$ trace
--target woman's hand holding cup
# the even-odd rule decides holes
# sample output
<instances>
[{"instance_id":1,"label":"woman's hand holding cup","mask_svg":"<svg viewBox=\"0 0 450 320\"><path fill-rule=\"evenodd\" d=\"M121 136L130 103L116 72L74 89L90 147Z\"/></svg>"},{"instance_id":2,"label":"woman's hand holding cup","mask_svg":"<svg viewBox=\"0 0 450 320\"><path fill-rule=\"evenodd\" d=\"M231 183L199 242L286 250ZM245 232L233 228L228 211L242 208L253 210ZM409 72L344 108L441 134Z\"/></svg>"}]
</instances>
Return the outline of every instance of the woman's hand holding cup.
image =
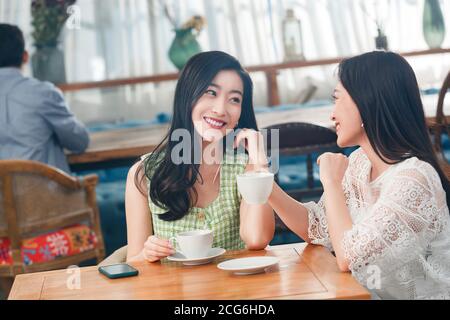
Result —
<instances>
[{"instance_id":1,"label":"woman's hand holding cup","mask_svg":"<svg viewBox=\"0 0 450 320\"><path fill-rule=\"evenodd\" d=\"M144 259L150 262L155 262L160 260L175 253L176 252L173 247L168 240L161 239L153 235L151 235L144 244L144 249L143 247L142 254Z\"/></svg>"},{"instance_id":2,"label":"woman's hand holding cup","mask_svg":"<svg viewBox=\"0 0 450 320\"><path fill-rule=\"evenodd\" d=\"M235 140L234 147L237 148L243 141L249 156L249 162L246 169L246 172L237 176L237 180L238 190L248 204L265 204L272 190L274 178L274 174L269 171L268 161L264 146L264 136L259 132L252 129L242 129L237 135Z\"/></svg>"}]
</instances>

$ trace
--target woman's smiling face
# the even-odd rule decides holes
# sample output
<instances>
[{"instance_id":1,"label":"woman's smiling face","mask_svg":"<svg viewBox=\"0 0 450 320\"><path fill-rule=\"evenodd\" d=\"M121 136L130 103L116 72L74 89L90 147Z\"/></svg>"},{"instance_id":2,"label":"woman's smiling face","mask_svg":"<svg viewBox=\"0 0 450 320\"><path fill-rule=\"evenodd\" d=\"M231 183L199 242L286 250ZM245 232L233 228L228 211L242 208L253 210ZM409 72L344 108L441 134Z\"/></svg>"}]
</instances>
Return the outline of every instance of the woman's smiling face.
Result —
<instances>
[{"instance_id":1,"label":"woman's smiling face","mask_svg":"<svg viewBox=\"0 0 450 320\"><path fill-rule=\"evenodd\" d=\"M225 136L228 130L236 127L240 117L244 91L243 86L243 82L237 72L232 70L221 70L214 78L203 95L202 95L193 108L192 115L192 120L194 124L194 128L204 141L216 141Z\"/></svg>"},{"instance_id":2,"label":"woman's smiling face","mask_svg":"<svg viewBox=\"0 0 450 320\"><path fill-rule=\"evenodd\" d=\"M341 147L349 147L359 145L361 139L366 135L362 125L362 120L357 106L350 95L340 82L337 85L333 95L335 101L335 105L330 119L335 122L336 131L337 137L338 135L337 144Z\"/></svg>"}]
</instances>

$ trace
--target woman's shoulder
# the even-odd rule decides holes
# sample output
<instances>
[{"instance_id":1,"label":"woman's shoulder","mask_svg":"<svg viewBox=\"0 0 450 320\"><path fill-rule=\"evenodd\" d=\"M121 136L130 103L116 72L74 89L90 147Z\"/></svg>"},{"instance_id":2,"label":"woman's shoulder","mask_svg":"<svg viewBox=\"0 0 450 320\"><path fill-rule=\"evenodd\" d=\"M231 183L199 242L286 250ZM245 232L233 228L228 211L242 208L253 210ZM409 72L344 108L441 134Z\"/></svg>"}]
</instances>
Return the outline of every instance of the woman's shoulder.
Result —
<instances>
[{"instance_id":1,"label":"woman's shoulder","mask_svg":"<svg viewBox=\"0 0 450 320\"><path fill-rule=\"evenodd\" d=\"M448 217L448 206L446 203L446 194L437 171L431 164L416 157L410 157L395 165L394 169L390 172L389 179L389 183L386 185L385 196L395 199L399 199L406 206L414 211L422 212L424 219L436 218L436 214L440 214L441 217Z\"/></svg>"},{"instance_id":2,"label":"woman's shoulder","mask_svg":"<svg viewBox=\"0 0 450 320\"><path fill-rule=\"evenodd\" d=\"M352 152L349 156L349 163L357 163L369 161L369 160L363 149L360 146L359 148Z\"/></svg>"},{"instance_id":3,"label":"woman's shoulder","mask_svg":"<svg viewBox=\"0 0 450 320\"><path fill-rule=\"evenodd\" d=\"M418 183L429 188L436 187L441 184L439 175L435 168L429 163L425 161L421 160L416 157L410 157L397 164L394 172L394 176L398 178L406 178L412 180L414 180Z\"/></svg>"},{"instance_id":4,"label":"woman's shoulder","mask_svg":"<svg viewBox=\"0 0 450 320\"><path fill-rule=\"evenodd\" d=\"M164 151L159 151L155 152L150 152L143 155L140 158L141 161L144 162L151 160L161 160L165 153Z\"/></svg>"},{"instance_id":5,"label":"woman's shoulder","mask_svg":"<svg viewBox=\"0 0 450 320\"><path fill-rule=\"evenodd\" d=\"M163 158L165 153L160 151L161 152L152 152L145 154L140 157L140 161L139 161L135 164L143 167L143 171L142 172L146 177L149 181L159 166Z\"/></svg>"},{"instance_id":6,"label":"woman's shoulder","mask_svg":"<svg viewBox=\"0 0 450 320\"><path fill-rule=\"evenodd\" d=\"M414 156L406 159L393 165L393 170L389 172L389 176L393 179L412 179L426 186L430 186L438 181L440 184L440 179L436 169L432 165L425 161L421 160ZM349 167L365 167L365 165L370 166L370 161L362 148L359 148L350 154L349 159Z\"/></svg>"},{"instance_id":7,"label":"woman's shoulder","mask_svg":"<svg viewBox=\"0 0 450 320\"><path fill-rule=\"evenodd\" d=\"M349 160L348 166L346 174L347 177L356 177L360 180L366 180L366 176L370 167L370 161L362 148L358 148L350 154L348 158Z\"/></svg>"},{"instance_id":8,"label":"woman's shoulder","mask_svg":"<svg viewBox=\"0 0 450 320\"><path fill-rule=\"evenodd\" d=\"M446 202L446 194L437 171L432 165L425 161L421 160L416 157L411 157L394 165L388 174L388 177L383 194L388 197L395 199L400 199L405 205L417 208L426 208L433 207L437 208L436 212L443 212L441 209L449 211Z\"/></svg>"}]
</instances>

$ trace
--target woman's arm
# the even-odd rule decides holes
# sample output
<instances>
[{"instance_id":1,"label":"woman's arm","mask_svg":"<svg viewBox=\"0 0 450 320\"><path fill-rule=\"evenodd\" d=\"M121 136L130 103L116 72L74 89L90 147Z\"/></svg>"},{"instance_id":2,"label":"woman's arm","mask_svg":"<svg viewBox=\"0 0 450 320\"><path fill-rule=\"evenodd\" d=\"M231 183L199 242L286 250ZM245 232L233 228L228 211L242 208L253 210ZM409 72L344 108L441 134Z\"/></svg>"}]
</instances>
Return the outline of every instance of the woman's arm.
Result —
<instances>
[{"instance_id":1,"label":"woman's arm","mask_svg":"<svg viewBox=\"0 0 450 320\"><path fill-rule=\"evenodd\" d=\"M305 241L309 243L311 242L308 233L309 224L308 213L307 209L303 205L303 204L292 198L275 183L274 184L273 189L268 201L268 203L278 215L285 225Z\"/></svg>"},{"instance_id":2,"label":"woman's arm","mask_svg":"<svg viewBox=\"0 0 450 320\"><path fill-rule=\"evenodd\" d=\"M328 233L332 246L335 252L339 268L343 271L348 271L348 261L345 259L342 244L344 233L352 228L352 222L349 211L346 205L346 200L342 185L342 180L346 169L348 165L348 161L346 157L340 154L333 154L329 153L321 156L319 159L321 179L324 189L323 199L325 209L322 215L326 215L326 220L327 230L322 230L318 233L327 238L329 237L322 233ZM278 185L274 184L274 188L268 202L288 227L308 243L312 241L309 237L309 215L308 211L304 205L287 195ZM322 229L320 221L314 225L317 230Z\"/></svg>"},{"instance_id":3,"label":"woman's arm","mask_svg":"<svg viewBox=\"0 0 450 320\"><path fill-rule=\"evenodd\" d=\"M353 224L349 210L346 204L346 200L341 183L330 183L326 184L323 184L324 190L324 200L327 217L329 233L340 271L349 271L349 264L345 257L342 242L345 232L352 229Z\"/></svg>"},{"instance_id":4,"label":"woman's arm","mask_svg":"<svg viewBox=\"0 0 450 320\"><path fill-rule=\"evenodd\" d=\"M257 250L264 249L270 242L273 238L275 229L275 219L273 209L269 204L256 205L248 204L243 198L240 207L240 236L246 244L248 249L253 250ZM246 172L256 170L252 164L247 165L245 170Z\"/></svg>"},{"instance_id":5,"label":"woman's arm","mask_svg":"<svg viewBox=\"0 0 450 320\"><path fill-rule=\"evenodd\" d=\"M303 205L290 197L274 183L272 192L267 204L263 205L249 205L242 199L240 211L241 213L241 220L240 231L241 237L246 243L249 248L259 249L263 248L270 242L273 237L275 228L275 220L273 210L275 210L288 227L304 239L309 242L308 231L308 213L306 209ZM245 143L245 147L249 154L249 162L245 171L268 170L268 163L266 154L264 148L263 136L260 132L249 129L243 129L237 136L235 142L234 147L238 147L242 141Z\"/></svg>"},{"instance_id":6,"label":"woman's arm","mask_svg":"<svg viewBox=\"0 0 450 320\"><path fill-rule=\"evenodd\" d=\"M140 192L135 184L134 179L137 169L141 162L138 162L132 166L128 173L126 185L125 200L127 231L128 248L127 249L127 261L144 260L143 252L144 244L152 233L151 220L151 215L148 203L147 197ZM143 182L142 186L142 190L147 190L147 186Z\"/></svg>"},{"instance_id":7,"label":"woman's arm","mask_svg":"<svg viewBox=\"0 0 450 320\"><path fill-rule=\"evenodd\" d=\"M342 184L343 179L349 163L348 158L342 154L324 153L317 160L320 167L320 177L324 190L324 198L325 210L327 218L328 230L333 248L337 259L337 263L341 271L349 271L349 264L345 257L343 246L342 244L345 232L352 230L353 224L349 210L346 204L346 200Z\"/></svg>"},{"instance_id":8,"label":"woman's arm","mask_svg":"<svg viewBox=\"0 0 450 320\"><path fill-rule=\"evenodd\" d=\"M145 180L141 180L144 173L141 174L138 181L142 181L141 187L145 194L142 194L136 186L134 180L135 175L140 163L140 162L132 166L127 177L125 200L127 227L128 246L127 253L127 261L145 260L151 262L155 262L159 260L175 253L175 250L167 239L161 239L156 236L152 235L151 214L146 194L148 189Z\"/></svg>"}]
</instances>

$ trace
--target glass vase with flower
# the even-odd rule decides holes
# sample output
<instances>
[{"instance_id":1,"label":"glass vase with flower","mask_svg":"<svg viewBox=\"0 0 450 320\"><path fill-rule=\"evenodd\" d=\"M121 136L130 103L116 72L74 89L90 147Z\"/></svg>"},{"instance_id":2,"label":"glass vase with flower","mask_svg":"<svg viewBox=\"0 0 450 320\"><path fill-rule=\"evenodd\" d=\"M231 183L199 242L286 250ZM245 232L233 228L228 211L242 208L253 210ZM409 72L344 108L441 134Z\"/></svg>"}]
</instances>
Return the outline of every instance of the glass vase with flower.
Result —
<instances>
[{"instance_id":1,"label":"glass vase with flower","mask_svg":"<svg viewBox=\"0 0 450 320\"><path fill-rule=\"evenodd\" d=\"M57 84L66 82L64 55L63 51L58 47L61 30L69 17L68 8L75 4L76 0L32 0L31 5L31 11L32 19L31 23L33 28L32 37L34 41L35 50L31 58L33 76L42 81L48 81Z\"/></svg>"}]
</instances>

